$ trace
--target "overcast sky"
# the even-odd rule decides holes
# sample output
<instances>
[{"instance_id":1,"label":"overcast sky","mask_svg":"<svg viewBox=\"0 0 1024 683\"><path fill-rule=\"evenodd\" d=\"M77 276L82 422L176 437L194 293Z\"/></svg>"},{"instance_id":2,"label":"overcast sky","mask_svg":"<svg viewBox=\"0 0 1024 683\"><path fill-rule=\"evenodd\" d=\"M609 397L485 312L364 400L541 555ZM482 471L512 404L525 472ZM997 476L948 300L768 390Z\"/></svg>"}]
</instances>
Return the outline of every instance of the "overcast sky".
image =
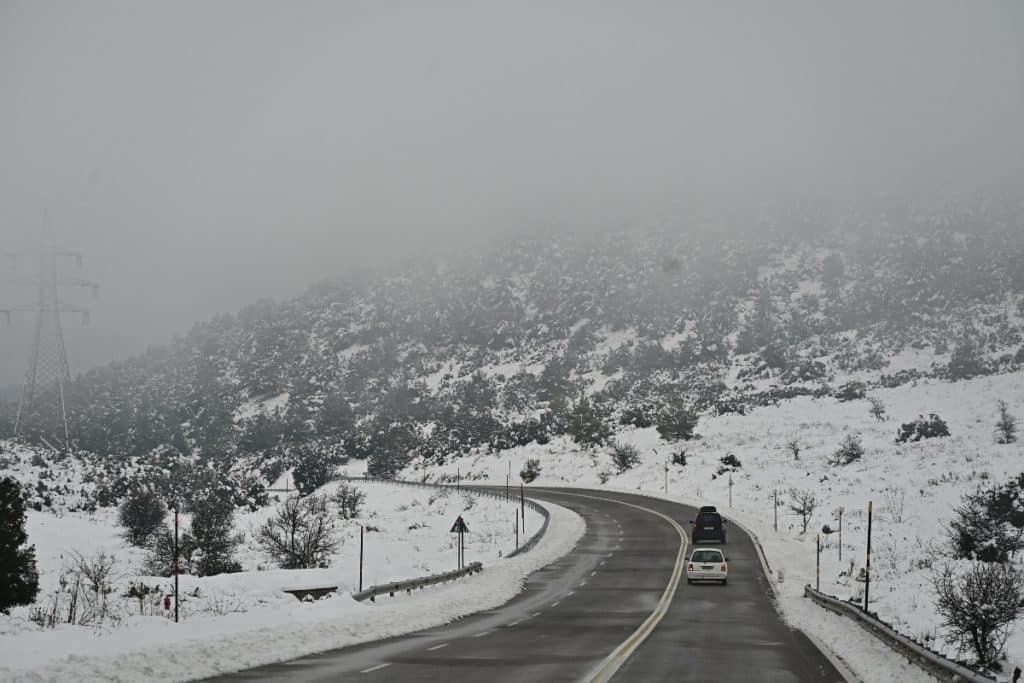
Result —
<instances>
[{"instance_id":1,"label":"overcast sky","mask_svg":"<svg viewBox=\"0 0 1024 683\"><path fill-rule=\"evenodd\" d=\"M1024 177L1024 3L1018 2L595 2L259 2L248 0L185 2L0 0L0 252L23 247L47 214L62 242L85 251L85 272L104 286L89 329L67 322L72 371L136 353L220 311L233 311L263 296L288 297L315 280L472 234L480 239L539 221L573 228L648 221L697 199L734 202L790 194L858 196L887 191L937 191ZM28 318L15 318L10 329L0 329L0 385L20 382L26 358ZM30 293L0 283L0 304L30 301Z\"/></svg>"}]
</instances>

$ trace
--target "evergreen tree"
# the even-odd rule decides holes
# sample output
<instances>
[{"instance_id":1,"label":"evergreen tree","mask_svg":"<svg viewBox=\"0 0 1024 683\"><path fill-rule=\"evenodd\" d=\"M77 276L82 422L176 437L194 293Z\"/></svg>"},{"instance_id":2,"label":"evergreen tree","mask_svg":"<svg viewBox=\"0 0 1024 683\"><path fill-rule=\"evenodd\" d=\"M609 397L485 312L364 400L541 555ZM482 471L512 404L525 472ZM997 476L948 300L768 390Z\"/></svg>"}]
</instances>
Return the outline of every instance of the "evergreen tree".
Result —
<instances>
[{"instance_id":1,"label":"evergreen tree","mask_svg":"<svg viewBox=\"0 0 1024 683\"><path fill-rule=\"evenodd\" d=\"M12 606L28 604L33 602L38 591L38 574L36 566L34 546L26 546L27 536L25 529L25 505L20 486L16 480L10 477L4 477L0 482L0 589L0 612L6 613Z\"/></svg>"},{"instance_id":2,"label":"evergreen tree","mask_svg":"<svg viewBox=\"0 0 1024 683\"><path fill-rule=\"evenodd\" d=\"M120 524L126 528L129 540L133 545L140 546L146 543L150 536L162 526L167 513L164 503L155 492L138 488L122 504L119 510Z\"/></svg>"},{"instance_id":3,"label":"evergreen tree","mask_svg":"<svg viewBox=\"0 0 1024 683\"><path fill-rule=\"evenodd\" d=\"M694 433L699 417L693 413L682 399L674 399L663 409L658 417L657 430L663 439L670 441L688 440L693 438Z\"/></svg>"},{"instance_id":4,"label":"evergreen tree","mask_svg":"<svg viewBox=\"0 0 1024 683\"><path fill-rule=\"evenodd\" d=\"M566 431L576 443L586 446L599 446L607 443L614 431L606 424L605 415L585 396L581 396L567 416Z\"/></svg>"},{"instance_id":5,"label":"evergreen tree","mask_svg":"<svg viewBox=\"0 0 1024 683\"><path fill-rule=\"evenodd\" d=\"M325 399L322 406L316 416L316 431L319 436L341 438L353 429L355 422L355 414L346 398L340 393L330 393Z\"/></svg>"},{"instance_id":6,"label":"evergreen tree","mask_svg":"<svg viewBox=\"0 0 1024 683\"><path fill-rule=\"evenodd\" d=\"M965 337L957 345L952 353L947 372L951 380L967 379L984 374L985 369L982 357L973 340L969 337Z\"/></svg>"},{"instance_id":7,"label":"evergreen tree","mask_svg":"<svg viewBox=\"0 0 1024 683\"><path fill-rule=\"evenodd\" d=\"M234 507L230 499L223 497L212 496L193 501L190 507L192 514L191 537L197 556L194 562L195 573L200 576L207 576L224 573L241 571L241 567L233 558L233 552L238 543L233 533Z\"/></svg>"}]
</instances>

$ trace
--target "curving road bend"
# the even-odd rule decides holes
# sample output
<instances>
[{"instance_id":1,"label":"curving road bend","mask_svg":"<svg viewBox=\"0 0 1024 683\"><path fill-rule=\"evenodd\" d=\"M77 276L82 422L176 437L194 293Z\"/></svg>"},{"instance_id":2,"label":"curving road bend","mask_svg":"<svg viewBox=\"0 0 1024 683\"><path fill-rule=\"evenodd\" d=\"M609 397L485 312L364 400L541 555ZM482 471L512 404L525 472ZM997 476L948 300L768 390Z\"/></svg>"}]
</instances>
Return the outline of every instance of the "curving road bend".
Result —
<instances>
[{"instance_id":1,"label":"curving road bend","mask_svg":"<svg viewBox=\"0 0 1024 683\"><path fill-rule=\"evenodd\" d=\"M687 585L677 561L689 540L679 534L696 512L690 507L642 496L593 490L535 488L530 497L571 508L586 519L587 531L575 549L557 562L531 575L523 592L498 609L481 612L445 626L231 674L217 680L367 681L427 681L449 683L456 681L697 681L843 681L843 677L803 633L789 628L780 619L768 596L768 584L750 538L735 526L730 527L727 551L730 573L728 585Z\"/></svg>"}]
</instances>

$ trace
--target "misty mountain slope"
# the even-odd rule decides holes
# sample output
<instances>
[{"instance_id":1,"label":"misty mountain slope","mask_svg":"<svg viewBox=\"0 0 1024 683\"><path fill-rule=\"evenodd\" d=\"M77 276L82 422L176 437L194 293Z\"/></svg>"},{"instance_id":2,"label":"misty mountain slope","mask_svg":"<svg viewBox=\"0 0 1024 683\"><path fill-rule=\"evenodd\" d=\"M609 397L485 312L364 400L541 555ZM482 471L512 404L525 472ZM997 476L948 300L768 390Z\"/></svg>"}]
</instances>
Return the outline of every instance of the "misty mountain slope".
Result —
<instances>
[{"instance_id":1,"label":"misty mountain slope","mask_svg":"<svg viewBox=\"0 0 1024 683\"><path fill-rule=\"evenodd\" d=\"M371 470L387 475L415 456L441 461L475 449L501 449L569 434L586 443L593 434L579 432L581 423L652 425L677 398L703 415L737 412L801 395L830 396L852 380L892 388L921 377L956 378L1017 370L1024 364L1024 230L1018 210L994 202L956 213L849 215L829 218L809 211L736 229L618 231L584 235L527 235L497 245L488 253L409 263L391 274L321 283L294 300L258 303L200 324L171 344L81 375L70 389L72 429L78 448L97 455L87 458L100 504L115 500L137 475L158 473L161 481L212 477L245 501L258 484L301 462L371 457Z\"/></svg>"}]
</instances>

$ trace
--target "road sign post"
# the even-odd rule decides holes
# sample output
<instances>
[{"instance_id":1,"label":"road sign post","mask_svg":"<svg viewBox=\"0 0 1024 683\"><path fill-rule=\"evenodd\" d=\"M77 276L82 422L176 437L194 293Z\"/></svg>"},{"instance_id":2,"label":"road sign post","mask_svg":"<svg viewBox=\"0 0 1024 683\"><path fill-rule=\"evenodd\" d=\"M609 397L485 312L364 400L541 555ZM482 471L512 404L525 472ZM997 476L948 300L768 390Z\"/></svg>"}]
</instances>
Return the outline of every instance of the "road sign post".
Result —
<instances>
[{"instance_id":1,"label":"road sign post","mask_svg":"<svg viewBox=\"0 0 1024 683\"><path fill-rule=\"evenodd\" d=\"M464 534L469 531L467 526L461 515L460 515L451 528L450 533L458 533L457 552L457 568L461 570L464 566Z\"/></svg>"}]
</instances>

